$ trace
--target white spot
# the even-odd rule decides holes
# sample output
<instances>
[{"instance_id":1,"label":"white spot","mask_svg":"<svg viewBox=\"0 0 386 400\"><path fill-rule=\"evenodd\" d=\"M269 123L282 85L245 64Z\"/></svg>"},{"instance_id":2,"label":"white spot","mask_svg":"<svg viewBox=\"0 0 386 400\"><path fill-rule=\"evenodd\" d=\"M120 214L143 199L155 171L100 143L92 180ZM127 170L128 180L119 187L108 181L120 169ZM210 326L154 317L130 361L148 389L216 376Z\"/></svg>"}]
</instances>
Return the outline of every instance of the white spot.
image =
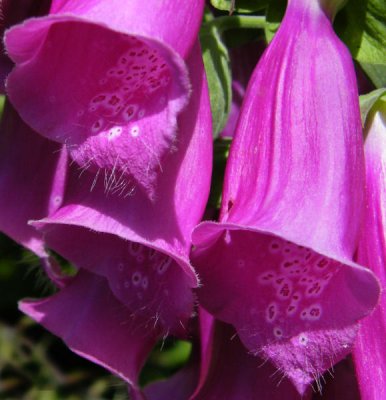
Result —
<instances>
[{"instance_id":1,"label":"white spot","mask_svg":"<svg viewBox=\"0 0 386 400\"><path fill-rule=\"evenodd\" d=\"M54 204L56 205L60 205L62 201L62 197L60 196L55 196L53 200Z\"/></svg>"},{"instance_id":2,"label":"white spot","mask_svg":"<svg viewBox=\"0 0 386 400\"><path fill-rule=\"evenodd\" d=\"M306 286L313 281L312 280L311 278L308 278L308 276L304 276L302 277L301 277L298 283L300 284L298 285ZM311 279L311 281L309 280Z\"/></svg>"},{"instance_id":3,"label":"white spot","mask_svg":"<svg viewBox=\"0 0 386 400\"><path fill-rule=\"evenodd\" d=\"M292 303L292 301L287 308L286 312L287 316L291 316L295 314L297 310L298 306L296 303Z\"/></svg>"},{"instance_id":4,"label":"white spot","mask_svg":"<svg viewBox=\"0 0 386 400\"><path fill-rule=\"evenodd\" d=\"M323 290L325 285L322 281L315 280L315 281L308 285L306 289L306 297L319 297Z\"/></svg>"},{"instance_id":5,"label":"white spot","mask_svg":"<svg viewBox=\"0 0 386 400\"><path fill-rule=\"evenodd\" d=\"M276 277L276 273L273 271L268 271L258 276L258 281L259 283L264 285L269 284L271 284Z\"/></svg>"},{"instance_id":6,"label":"white spot","mask_svg":"<svg viewBox=\"0 0 386 400\"><path fill-rule=\"evenodd\" d=\"M135 285L133 286L138 286L141 282L141 273L138 271L137 271L132 274L132 283Z\"/></svg>"},{"instance_id":7,"label":"white spot","mask_svg":"<svg viewBox=\"0 0 386 400\"><path fill-rule=\"evenodd\" d=\"M315 304L313 305L312 305L302 311L300 317L302 320L315 321L319 320L321 316L322 312L322 308L319 304Z\"/></svg>"},{"instance_id":8,"label":"white spot","mask_svg":"<svg viewBox=\"0 0 386 400\"><path fill-rule=\"evenodd\" d=\"M288 283L292 283L285 277L287 276L279 275L273 280L273 284L276 288L280 288L283 284Z\"/></svg>"},{"instance_id":9,"label":"white spot","mask_svg":"<svg viewBox=\"0 0 386 400\"><path fill-rule=\"evenodd\" d=\"M292 291L292 285L291 281L287 280L285 280L279 288L278 288L276 293L279 298L279 299L284 300L288 299L291 295Z\"/></svg>"},{"instance_id":10,"label":"white spot","mask_svg":"<svg viewBox=\"0 0 386 400\"><path fill-rule=\"evenodd\" d=\"M300 292L295 292L294 294L293 292L292 298L292 302L297 303L301 300L302 297Z\"/></svg>"},{"instance_id":11,"label":"white spot","mask_svg":"<svg viewBox=\"0 0 386 400\"><path fill-rule=\"evenodd\" d=\"M304 346L306 346L308 342L308 337L304 334L300 334L298 338L299 345L300 344Z\"/></svg>"},{"instance_id":12,"label":"white spot","mask_svg":"<svg viewBox=\"0 0 386 400\"><path fill-rule=\"evenodd\" d=\"M322 312L322 307L318 304L313 304L315 305L311 305L308 309L308 320L312 321L316 321L320 319Z\"/></svg>"},{"instance_id":13,"label":"white spot","mask_svg":"<svg viewBox=\"0 0 386 400\"><path fill-rule=\"evenodd\" d=\"M137 126L133 126L130 130L131 136L133 137L137 137L139 135L139 131L140 131L138 126L136 125Z\"/></svg>"},{"instance_id":14,"label":"white spot","mask_svg":"<svg viewBox=\"0 0 386 400\"><path fill-rule=\"evenodd\" d=\"M120 136L122 132L122 127L116 126L112 128L108 131L108 140L113 140L115 138Z\"/></svg>"},{"instance_id":15,"label":"white spot","mask_svg":"<svg viewBox=\"0 0 386 400\"><path fill-rule=\"evenodd\" d=\"M230 244L231 240L231 234L229 230L227 230L225 231L224 240L226 244Z\"/></svg>"},{"instance_id":16,"label":"white spot","mask_svg":"<svg viewBox=\"0 0 386 400\"><path fill-rule=\"evenodd\" d=\"M143 289L147 289L148 285L148 279L147 277L143 277L141 285Z\"/></svg>"},{"instance_id":17,"label":"white spot","mask_svg":"<svg viewBox=\"0 0 386 400\"><path fill-rule=\"evenodd\" d=\"M276 319L278 312L278 307L277 303L270 303L267 308L266 311L266 321L270 323L274 321Z\"/></svg>"},{"instance_id":18,"label":"white spot","mask_svg":"<svg viewBox=\"0 0 386 400\"><path fill-rule=\"evenodd\" d=\"M273 330L274 336L277 338L282 338L283 336L283 332L281 328L277 327L276 326Z\"/></svg>"},{"instance_id":19,"label":"white spot","mask_svg":"<svg viewBox=\"0 0 386 400\"><path fill-rule=\"evenodd\" d=\"M308 309L306 308L307 309L303 309L300 315L300 317L302 320L306 320L308 319L307 317L308 313Z\"/></svg>"},{"instance_id":20,"label":"white spot","mask_svg":"<svg viewBox=\"0 0 386 400\"><path fill-rule=\"evenodd\" d=\"M159 263L157 267L157 272L161 275L165 273L168 269L170 266L172 262L172 260L169 256L168 258L166 258Z\"/></svg>"},{"instance_id":21,"label":"white spot","mask_svg":"<svg viewBox=\"0 0 386 400\"><path fill-rule=\"evenodd\" d=\"M103 119L98 119L97 122L96 120L92 126L91 130L93 133L97 133L98 132L102 129L104 121Z\"/></svg>"}]
</instances>

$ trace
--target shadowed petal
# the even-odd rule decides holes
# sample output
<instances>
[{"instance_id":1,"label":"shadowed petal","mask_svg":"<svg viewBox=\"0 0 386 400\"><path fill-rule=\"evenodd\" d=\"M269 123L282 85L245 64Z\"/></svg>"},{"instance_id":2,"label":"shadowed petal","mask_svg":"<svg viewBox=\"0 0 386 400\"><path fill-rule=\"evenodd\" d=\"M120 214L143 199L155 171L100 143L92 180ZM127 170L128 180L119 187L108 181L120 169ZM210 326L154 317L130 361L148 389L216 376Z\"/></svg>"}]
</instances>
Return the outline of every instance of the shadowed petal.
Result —
<instances>
[{"instance_id":1,"label":"shadowed petal","mask_svg":"<svg viewBox=\"0 0 386 400\"><path fill-rule=\"evenodd\" d=\"M268 362L265 362L259 358L249 354L247 349L242 345L233 328L227 325L217 321L214 327L214 332L213 345L206 354L206 358L210 360L210 366L206 376L199 389L191 398L195 400L213 399L236 400L250 399L251 400L273 400L277 399L296 400L305 400L310 398L309 393L305 394L303 397L299 395L288 379L285 378L283 374Z\"/></svg>"},{"instance_id":2,"label":"shadowed petal","mask_svg":"<svg viewBox=\"0 0 386 400\"><path fill-rule=\"evenodd\" d=\"M61 146L42 137L28 127L20 118L13 108L8 103L5 108L1 124L0 149L0 230L41 257L46 257L42 236L35 228L28 225L28 220L42 218L58 209L63 199L67 167L67 155Z\"/></svg>"},{"instance_id":3,"label":"shadowed petal","mask_svg":"<svg viewBox=\"0 0 386 400\"><path fill-rule=\"evenodd\" d=\"M93 274L81 271L72 283L58 293L46 299L40 300L25 300L20 303L20 310L44 326L53 333L62 338L69 348L76 353L108 369L127 381L131 385L136 386L139 372L156 339L154 331L148 328L144 322L130 317L130 313L121 303L117 301L108 288L105 280Z\"/></svg>"}]
</instances>

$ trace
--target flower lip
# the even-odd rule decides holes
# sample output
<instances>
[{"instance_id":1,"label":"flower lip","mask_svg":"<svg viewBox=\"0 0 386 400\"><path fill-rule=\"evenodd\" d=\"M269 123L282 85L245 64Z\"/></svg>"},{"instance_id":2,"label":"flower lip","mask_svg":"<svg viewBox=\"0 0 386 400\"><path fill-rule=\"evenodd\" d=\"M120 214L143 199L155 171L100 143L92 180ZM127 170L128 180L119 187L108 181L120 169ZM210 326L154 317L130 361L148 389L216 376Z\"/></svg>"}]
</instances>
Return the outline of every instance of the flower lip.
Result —
<instances>
[{"instance_id":1,"label":"flower lip","mask_svg":"<svg viewBox=\"0 0 386 400\"><path fill-rule=\"evenodd\" d=\"M317 375L331 367L331 353L336 357L344 357L349 351L355 337L357 320L369 314L379 301L380 287L378 280L371 271L349 260L316 250L273 233L246 226L228 223L203 222L193 231L192 240L194 247L191 258L203 284L198 291L199 302L217 318L234 326L243 344L253 353L262 353L269 358L293 380L301 394ZM308 340L299 341L305 334ZM299 367L303 372L299 375L296 371Z\"/></svg>"},{"instance_id":2,"label":"flower lip","mask_svg":"<svg viewBox=\"0 0 386 400\"><path fill-rule=\"evenodd\" d=\"M96 24L84 18L63 15L32 19L7 31L5 40L9 54L17 64L7 81L7 90L10 98L24 120L38 132L50 139L66 144L71 156L83 169L113 171L122 176L122 180L133 181L152 198L157 177L162 170L163 159L171 150L177 134L176 119L188 102L190 91L187 69L181 57L167 45L154 38L112 30L105 24Z\"/></svg>"}]
</instances>

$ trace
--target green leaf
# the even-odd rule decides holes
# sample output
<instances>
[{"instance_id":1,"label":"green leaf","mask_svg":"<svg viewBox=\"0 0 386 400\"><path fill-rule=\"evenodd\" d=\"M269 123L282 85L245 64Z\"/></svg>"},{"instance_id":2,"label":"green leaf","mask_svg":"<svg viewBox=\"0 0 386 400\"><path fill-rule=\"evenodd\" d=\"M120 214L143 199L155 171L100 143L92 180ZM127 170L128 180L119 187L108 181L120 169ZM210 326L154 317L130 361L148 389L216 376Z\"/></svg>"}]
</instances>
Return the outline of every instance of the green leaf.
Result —
<instances>
[{"instance_id":1,"label":"green leaf","mask_svg":"<svg viewBox=\"0 0 386 400\"><path fill-rule=\"evenodd\" d=\"M386 86L386 65L384 64L375 64L360 62L360 64L363 70L372 82L376 88L382 88Z\"/></svg>"},{"instance_id":2,"label":"green leaf","mask_svg":"<svg viewBox=\"0 0 386 400\"><path fill-rule=\"evenodd\" d=\"M213 134L216 138L225 125L230 111L232 97L231 84L231 76L230 63L228 51L221 39L219 31L216 25L208 23L203 26L200 35L204 63L209 87L213 124Z\"/></svg>"},{"instance_id":3,"label":"green leaf","mask_svg":"<svg viewBox=\"0 0 386 400\"><path fill-rule=\"evenodd\" d=\"M360 64L369 77L377 87L385 86L386 82L386 2L383 0L350 0L347 4L337 16L335 23L335 27L339 35L349 48L353 56Z\"/></svg>"},{"instance_id":4,"label":"green leaf","mask_svg":"<svg viewBox=\"0 0 386 400\"><path fill-rule=\"evenodd\" d=\"M274 35L277 31L280 25L280 23L285 13L287 2L286 0L271 0L267 9L266 14L266 18L265 35L267 43L271 41Z\"/></svg>"},{"instance_id":5,"label":"green leaf","mask_svg":"<svg viewBox=\"0 0 386 400\"><path fill-rule=\"evenodd\" d=\"M381 88L373 91L367 94L363 95L359 97L360 103L361 114L362 124L364 127L368 115L373 106L382 96L386 94L386 90L385 88Z\"/></svg>"},{"instance_id":6,"label":"green leaf","mask_svg":"<svg viewBox=\"0 0 386 400\"><path fill-rule=\"evenodd\" d=\"M250 13L258 11L266 7L269 1L270 0L235 0L235 6L234 11L241 13ZM231 9L232 0L211 0L212 6L220 10L225 11L230 11Z\"/></svg>"},{"instance_id":7,"label":"green leaf","mask_svg":"<svg viewBox=\"0 0 386 400\"><path fill-rule=\"evenodd\" d=\"M213 169L211 190L209 198L209 206L215 209L219 209L221 205L222 187L226 164L229 154L230 147L231 143L231 139L219 138L214 143Z\"/></svg>"}]
</instances>

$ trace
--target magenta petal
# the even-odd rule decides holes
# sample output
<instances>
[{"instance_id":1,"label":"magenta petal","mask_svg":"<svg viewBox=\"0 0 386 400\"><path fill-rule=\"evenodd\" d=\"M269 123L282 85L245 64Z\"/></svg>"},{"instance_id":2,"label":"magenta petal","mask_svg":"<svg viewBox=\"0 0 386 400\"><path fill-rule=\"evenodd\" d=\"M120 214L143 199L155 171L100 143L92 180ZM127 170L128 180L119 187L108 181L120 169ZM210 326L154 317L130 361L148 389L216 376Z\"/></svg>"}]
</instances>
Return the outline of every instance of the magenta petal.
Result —
<instances>
[{"instance_id":1,"label":"magenta petal","mask_svg":"<svg viewBox=\"0 0 386 400\"><path fill-rule=\"evenodd\" d=\"M310 398L309 392L303 396L299 395L288 379L285 378L274 366L267 362L248 353L248 350L244 347L231 327L218 321L215 326L213 345L206 354L206 358L210 360L210 367L203 383L200 388L191 398L191 400L217 399L238 400L280 400L284 399L289 400L306 400Z\"/></svg>"},{"instance_id":2,"label":"magenta petal","mask_svg":"<svg viewBox=\"0 0 386 400\"><path fill-rule=\"evenodd\" d=\"M85 272L80 272L76 279L69 285L58 293L46 299L40 300L25 300L20 303L20 309L25 313L59 337L76 353L108 369L127 381L135 387L137 383L138 374L147 356L156 340L154 332L145 325L134 320L126 308L116 300L109 290L104 279Z\"/></svg>"},{"instance_id":3,"label":"magenta petal","mask_svg":"<svg viewBox=\"0 0 386 400\"><path fill-rule=\"evenodd\" d=\"M132 0L123 2L119 0L95 0L83 2L76 0L52 0L51 14L70 14L89 19L97 23L107 25L112 29L124 32L130 31L132 33L156 38L169 45L184 58L190 53L198 34L205 4L203 0L186 0L182 3L174 0L145 0Z\"/></svg>"},{"instance_id":4,"label":"magenta petal","mask_svg":"<svg viewBox=\"0 0 386 400\"><path fill-rule=\"evenodd\" d=\"M348 352L353 341L356 322L371 312L377 303L379 295L379 284L373 273L351 261L356 247L363 207L364 170L361 128L354 70L349 53L333 32L330 21L317 2L299 1L290 1L281 27L257 66L248 87L228 160L224 186L220 223L204 222L194 230L192 261L201 278L202 288L198 293L202 305L218 318L235 326L242 342L253 352L263 352L292 379L300 391L317 376ZM298 338L308 334L306 358L298 352ZM303 373L297 376L295 368L301 368Z\"/></svg>"},{"instance_id":5,"label":"magenta petal","mask_svg":"<svg viewBox=\"0 0 386 400\"><path fill-rule=\"evenodd\" d=\"M178 122L183 135L174 153L169 156L157 188L155 200L151 201L140 191L134 190L114 175L100 176L79 170L73 164L63 206L54 214L34 224L43 230L48 245L78 266L106 277L113 292L132 312L146 315L156 326L160 324L165 332L182 332L192 311L193 299L191 288L197 287L197 278L188 258L191 244L190 237L192 229L202 217L208 195L210 178L212 145L209 100L199 49L197 45L188 62L191 73L193 94L188 110L181 115Z\"/></svg>"},{"instance_id":6,"label":"magenta petal","mask_svg":"<svg viewBox=\"0 0 386 400\"><path fill-rule=\"evenodd\" d=\"M59 145L41 137L26 126L12 107L8 103L5 108L1 124L0 151L0 230L41 257L46 257L41 233L27 224L30 219L40 219L57 209L62 204L67 167L67 155Z\"/></svg>"},{"instance_id":7,"label":"magenta petal","mask_svg":"<svg viewBox=\"0 0 386 400\"><path fill-rule=\"evenodd\" d=\"M56 226L49 224L44 231L47 245L66 257L70 262L77 266L107 278L110 289L117 299L125 305L127 314L131 316L139 316L147 321L157 331L160 327L164 334L169 332L183 334L188 320L192 312L193 302L193 296L189 279L174 259L150 247L143 246L134 242L128 242L112 234L95 233L83 228L60 224Z\"/></svg>"},{"instance_id":8,"label":"magenta petal","mask_svg":"<svg viewBox=\"0 0 386 400\"><path fill-rule=\"evenodd\" d=\"M365 400L374 400L386 397L386 359L385 348L386 326L386 297L385 293L386 283L386 179L386 116L385 109L376 113L370 127L365 146L367 180L366 191L366 209L363 228L358 251L358 261L370 267L380 279L383 289L381 301L373 314L361 322L358 338L354 350L355 366L360 386L361 398Z\"/></svg>"},{"instance_id":9,"label":"magenta petal","mask_svg":"<svg viewBox=\"0 0 386 400\"><path fill-rule=\"evenodd\" d=\"M7 81L7 91L11 100L24 120L38 132L50 139L66 145L72 157L81 167L95 172L101 169L119 174L126 180L133 180L151 195L153 186L158 174L162 172L164 155L169 153L177 134L176 117L187 104L189 87L186 69L182 60L174 51L155 39L114 31L90 21L66 15L32 19L8 31L6 35L6 43L9 54L17 64Z\"/></svg>"}]
</instances>

